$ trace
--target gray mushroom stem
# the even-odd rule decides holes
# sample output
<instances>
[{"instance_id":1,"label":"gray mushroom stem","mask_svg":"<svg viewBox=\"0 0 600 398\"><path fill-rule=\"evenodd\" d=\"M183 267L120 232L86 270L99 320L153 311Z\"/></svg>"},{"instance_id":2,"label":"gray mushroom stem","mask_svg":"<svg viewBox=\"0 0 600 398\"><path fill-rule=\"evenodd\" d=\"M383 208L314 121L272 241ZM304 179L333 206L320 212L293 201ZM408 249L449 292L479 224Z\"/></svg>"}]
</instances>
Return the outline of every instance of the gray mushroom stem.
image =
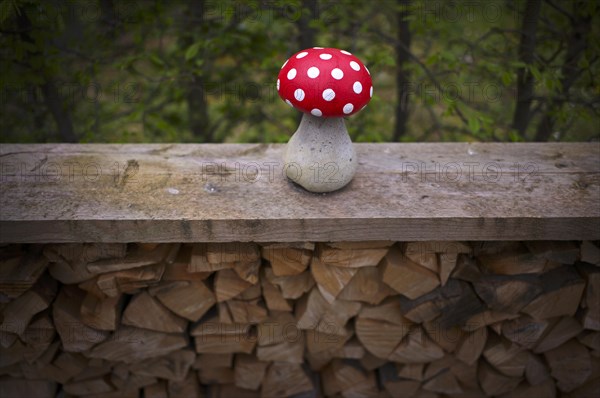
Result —
<instances>
[{"instance_id":1,"label":"gray mushroom stem","mask_svg":"<svg viewBox=\"0 0 600 398\"><path fill-rule=\"evenodd\" d=\"M284 156L286 174L288 178L311 192L329 192L337 190L343 187L351 181L356 171L357 165L356 153L342 117L317 117L310 114L304 113L298 128L287 144Z\"/></svg>"}]
</instances>

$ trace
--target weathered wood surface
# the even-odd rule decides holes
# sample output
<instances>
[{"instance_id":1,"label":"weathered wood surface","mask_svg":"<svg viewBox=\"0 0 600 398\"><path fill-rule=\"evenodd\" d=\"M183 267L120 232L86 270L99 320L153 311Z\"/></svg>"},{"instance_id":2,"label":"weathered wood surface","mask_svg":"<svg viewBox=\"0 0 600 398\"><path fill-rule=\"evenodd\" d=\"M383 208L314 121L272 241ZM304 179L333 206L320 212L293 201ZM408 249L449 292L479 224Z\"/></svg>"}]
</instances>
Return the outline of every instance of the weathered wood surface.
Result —
<instances>
[{"instance_id":1,"label":"weathered wood surface","mask_svg":"<svg viewBox=\"0 0 600 398\"><path fill-rule=\"evenodd\" d=\"M424 144L356 144L359 166L355 179L342 190L328 194L311 194L287 181L283 174L282 145L271 144L105 145L72 145L66 144L4 145L0 146L0 242L121 242L330 241L381 240L537 240L600 239L600 143L558 143L536 144L464 143ZM320 178L328 178L334 170L333 166L319 165Z\"/></svg>"}]
</instances>

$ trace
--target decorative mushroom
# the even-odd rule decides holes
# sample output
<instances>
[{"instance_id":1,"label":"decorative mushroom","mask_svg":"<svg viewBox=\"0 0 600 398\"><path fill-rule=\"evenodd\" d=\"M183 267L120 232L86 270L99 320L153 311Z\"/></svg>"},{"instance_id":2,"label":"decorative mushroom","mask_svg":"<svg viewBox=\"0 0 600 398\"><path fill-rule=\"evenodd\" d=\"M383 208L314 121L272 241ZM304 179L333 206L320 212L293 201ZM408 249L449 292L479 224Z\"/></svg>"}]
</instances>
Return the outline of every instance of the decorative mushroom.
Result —
<instances>
[{"instance_id":1,"label":"decorative mushroom","mask_svg":"<svg viewBox=\"0 0 600 398\"><path fill-rule=\"evenodd\" d=\"M297 52L285 62L280 71L277 82L277 89L280 96L286 103L304 113L298 128L287 144L284 157L287 177L311 192L329 192L342 188L352 180L357 167L357 157L343 118L358 112L370 101L373 91L372 81L368 70L360 60L349 52L334 48L315 47Z\"/></svg>"}]
</instances>

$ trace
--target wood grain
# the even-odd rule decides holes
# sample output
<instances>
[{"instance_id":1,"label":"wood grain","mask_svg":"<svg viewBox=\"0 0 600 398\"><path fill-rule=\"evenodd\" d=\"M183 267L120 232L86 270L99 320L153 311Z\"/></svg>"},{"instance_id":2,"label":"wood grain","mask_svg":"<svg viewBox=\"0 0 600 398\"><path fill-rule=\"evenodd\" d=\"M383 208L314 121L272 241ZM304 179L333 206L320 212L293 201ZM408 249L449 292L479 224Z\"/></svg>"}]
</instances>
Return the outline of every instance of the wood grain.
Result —
<instances>
[{"instance_id":1,"label":"wood grain","mask_svg":"<svg viewBox=\"0 0 600 398\"><path fill-rule=\"evenodd\" d=\"M283 176L282 145L270 144L124 144L7 144L0 147L0 242L127 242L336 241L379 240L417 241L422 240L537 240L600 239L600 143L445 143L410 144L356 144L359 166L354 180L344 189L328 194L312 194L287 181Z\"/></svg>"}]
</instances>

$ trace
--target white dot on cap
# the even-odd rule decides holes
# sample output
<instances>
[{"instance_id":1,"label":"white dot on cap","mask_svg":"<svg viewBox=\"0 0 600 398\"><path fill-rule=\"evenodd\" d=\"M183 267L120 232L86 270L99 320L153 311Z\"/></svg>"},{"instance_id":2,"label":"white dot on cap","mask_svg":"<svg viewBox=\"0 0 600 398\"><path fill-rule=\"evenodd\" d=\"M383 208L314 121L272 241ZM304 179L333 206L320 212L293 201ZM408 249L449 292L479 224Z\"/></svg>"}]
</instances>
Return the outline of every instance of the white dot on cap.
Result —
<instances>
[{"instance_id":1,"label":"white dot on cap","mask_svg":"<svg viewBox=\"0 0 600 398\"><path fill-rule=\"evenodd\" d=\"M352 112L354 108L353 104L349 103L348 102L345 106L344 104L343 110L344 114L348 114Z\"/></svg>"},{"instance_id":2,"label":"white dot on cap","mask_svg":"<svg viewBox=\"0 0 600 398\"><path fill-rule=\"evenodd\" d=\"M370 72L366 66L365 67L364 65L365 69L370 76Z\"/></svg>"},{"instance_id":3,"label":"white dot on cap","mask_svg":"<svg viewBox=\"0 0 600 398\"><path fill-rule=\"evenodd\" d=\"M289 62L289 59L285 61L281 68L282 70L285 66L288 62Z\"/></svg>"},{"instance_id":4,"label":"white dot on cap","mask_svg":"<svg viewBox=\"0 0 600 398\"><path fill-rule=\"evenodd\" d=\"M322 112L318 109L316 108L311 110L311 114L318 117L322 116Z\"/></svg>"},{"instance_id":5,"label":"white dot on cap","mask_svg":"<svg viewBox=\"0 0 600 398\"><path fill-rule=\"evenodd\" d=\"M280 88L280 79L277 79L277 81L276 85L278 92Z\"/></svg>"},{"instance_id":6,"label":"white dot on cap","mask_svg":"<svg viewBox=\"0 0 600 398\"><path fill-rule=\"evenodd\" d=\"M313 49L323 49L323 47L313 47Z\"/></svg>"},{"instance_id":7,"label":"white dot on cap","mask_svg":"<svg viewBox=\"0 0 600 398\"><path fill-rule=\"evenodd\" d=\"M294 95L295 99L299 101L302 101L305 97L305 92L301 89L299 88L295 90Z\"/></svg>"},{"instance_id":8,"label":"white dot on cap","mask_svg":"<svg viewBox=\"0 0 600 398\"><path fill-rule=\"evenodd\" d=\"M308 77L313 78L315 78L319 76L320 72L318 68L313 66L308 69L307 72Z\"/></svg>"},{"instance_id":9,"label":"white dot on cap","mask_svg":"<svg viewBox=\"0 0 600 398\"><path fill-rule=\"evenodd\" d=\"M340 50L341 53L348 55L353 55L349 52L344 50Z\"/></svg>"},{"instance_id":10,"label":"white dot on cap","mask_svg":"<svg viewBox=\"0 0 600 398\"><path fill-rule=\"evenodd\" d=\"M370 97L374 96L373 95L373 86L371 86L370 89Z\"/></svg>"},{"instance_id":11,"label":"white dot on cap","mask_svg":"<svg viewBox=\"0 0 600 398\"><path fill-rule=\"evenodd\" d=\"M297 72L295 68L293 68L289 70L287 74L287 78L290 80L294 79L296 76Z\"/></svg>"},{"instance_id":12,"label":"white dot on cap","mask_svg":"<svg viewBox=\"0 0 600 398\"><path fill-rule=\"evenodd\" d=\"M335 97L335 91L329 88L323 91L322 96L325 101L330 101L334 99Z\"/></svg>"},{"instance_id":13,"label":"white dot on cap","mask_svg":"<svg viewBox=\"0 0 600 398\"><path fill-rule=\"evenodd\" d=\"M331 54L323 53L324 54L320 54L319 57L324 60L328 60L332 58L332 55Z\"/></svg>"},{"instance_id":14,"label":"white dot on cap","mask_svg":"<svg viewBox=\"0 0 600 398\"><path fill-rule=\"evenodd\" d=\"M351 68L356 71L359 71L360 69L360 67L358 63L354 61L351 61L350 64Z\"/></svg>"},{"instance_id":15,"label":"white dot on cap","mask_svg":"<svg viewBox=\"0 0 600 398\"><path fill-rule=\"evenodd\" d=\"M331 75L334 79L339 80L343 78L344 74L342 70L338 68L335 68L331 71Z\"/></svg>"},{"instance_id":16,"label":"white dot on cap","mask_svg":"<svg viewBox=\"0 0 600 398\"><path fill-rule=\"evenodd\" d=\"M358 81L353 84L353 90L356 94L360 94L362 91L362 84Z\"/></svg>"},{"instance_id":17,"label":"white dot on cap","mask_svg":"<svg viewBox=\"0 0 600 398\"><path fill-rule=\"evenodd\" d=\"M285 101L289 106L293 107L293 105L287 98Z\"/></svg>"},{"instance_id":18,"label":"white dot on cap","mask_svg":"<svg viewBox=\"0 0 600 398\"><path fill-rule=\"evenodd\" d=\"M296 55L297 60L298 59L300 59L306 56L307 54L308 56L308 52L302 52Z\"/></svg>"}]
</instances>

